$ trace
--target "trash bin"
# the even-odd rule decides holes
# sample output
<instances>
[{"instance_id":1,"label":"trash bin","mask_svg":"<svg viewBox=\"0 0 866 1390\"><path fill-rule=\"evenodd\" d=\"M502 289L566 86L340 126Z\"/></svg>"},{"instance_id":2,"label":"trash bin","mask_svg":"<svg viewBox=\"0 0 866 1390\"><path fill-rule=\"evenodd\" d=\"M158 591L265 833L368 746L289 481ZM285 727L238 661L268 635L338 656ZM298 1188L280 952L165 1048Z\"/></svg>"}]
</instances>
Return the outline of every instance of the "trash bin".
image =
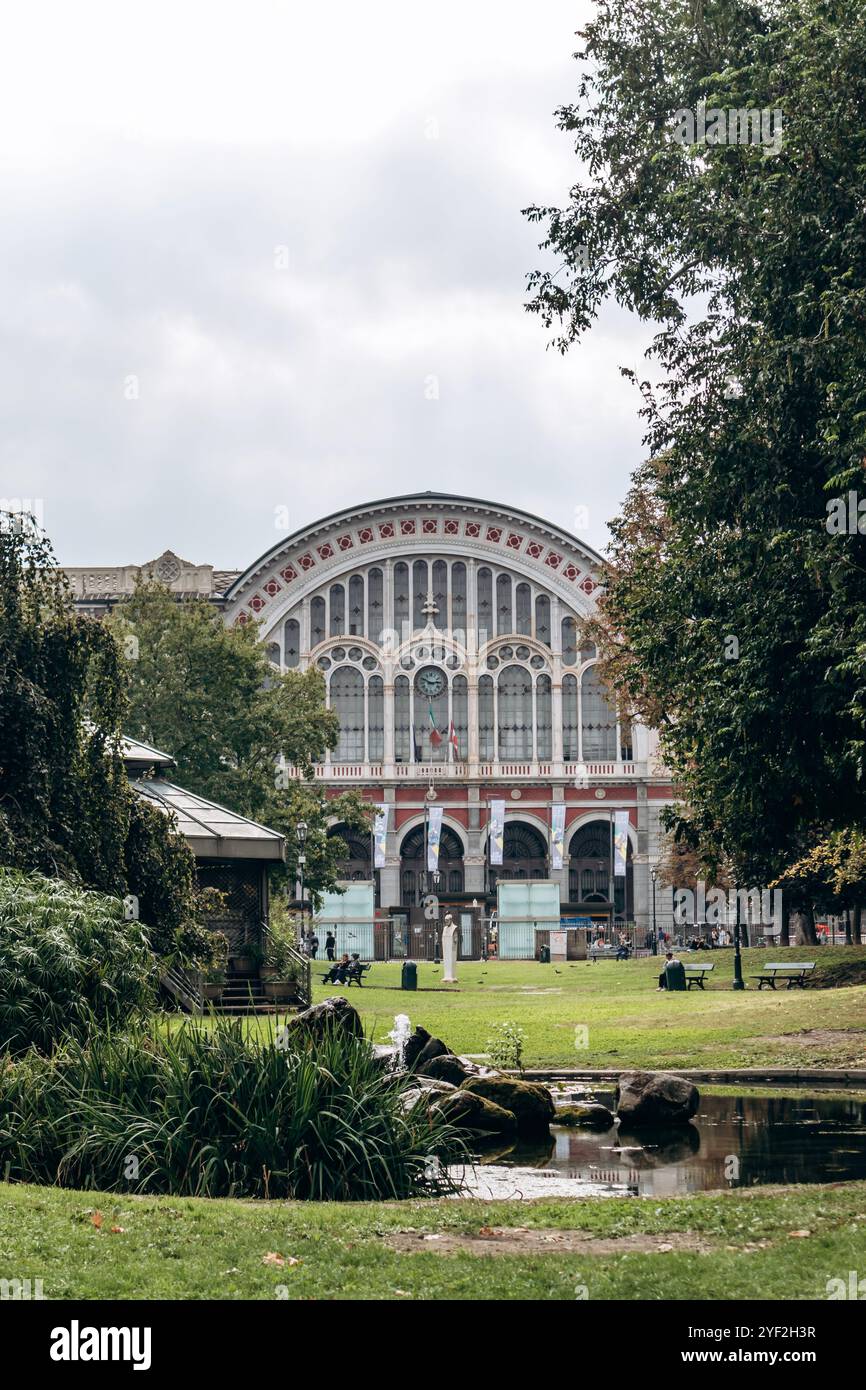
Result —
<instances>
[{"instance_id":1,"label":"trash bin","mask_svg":"<svg viewBox=\"0 0 866 1390\"><path fill-rule=\"evenodd\" d=\"M415 963L410 961L404 961L401 972L401 989L414 991L417 990L417 967Z\"/></svg>"},{"instance_id":2,"label":"trash bin","mask_svg":"<svg viewBox=\"0 0 866 1390\"><path fill-rule=\"evenodd\" d=\"M550 964L550 948L548 944L543 944L540 949L539 960L540 958L540 963Z\"/></svg>"},{"instance_id":3,"label":"trash bin","mask_svg":"<svg viewBox=\"0 0 866 1390\"><path fill-rule=\"evenodd\" d=\"M669 991L686 991L687 989L685 970L683 964L677 961L669 964L665 966L666 989Z\"/></svg>"}]
</instances>

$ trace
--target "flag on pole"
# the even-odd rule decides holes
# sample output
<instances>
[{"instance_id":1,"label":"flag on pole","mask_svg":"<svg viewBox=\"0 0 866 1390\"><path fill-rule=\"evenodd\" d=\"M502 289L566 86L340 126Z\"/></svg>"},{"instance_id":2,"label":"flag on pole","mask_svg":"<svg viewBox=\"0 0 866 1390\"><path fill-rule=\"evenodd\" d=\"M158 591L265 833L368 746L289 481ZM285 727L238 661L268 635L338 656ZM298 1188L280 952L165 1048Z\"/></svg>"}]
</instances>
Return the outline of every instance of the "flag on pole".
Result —
<instances>
[{"instance_id":1,"label":"flag on pole","mask_svg":"<svg viewBox=\"0 0 866 1390\"><path fill-rule=\"evenodd\" d=\"M438 872L439 854L443 814L443 807L430 806L428 810L427 833L427 871L433 873Z\"/></svg>"},{"instance_id":2,"label":"flag on pole","mask_svg":"<svg viewBox=\"0 0 866 1390\"><path fill-rule=\"evenodd\" d=\"M431 702L428 707L428 711L430 727L429 732L430 743L432 748L438 748L442 742L442 736L436 726Z\"/></svg>"},{"instance_id":3,"label":"flag on pole","mask_svg":"<svg viewBox=\"0 0 866 1390\"><path fill-rule=\"evenodd\" d=\"M460 756L457 736L454 724L452 719L449 726L449 761L454 762L459 761Z\"/></svg>"},{"instance_id":4,"label":"flag on pole","mask_svg":"<svg viewBox=\"0 0 866 1390\"><path fill-rule=\"evenodd\" d=\"M490 865L503 865L505 801L497 799L490 802Z\"/></svg>"},{"instance_id":5,"label":"flag on pole","mask_svg":"<svg viewBox=\"0 0 866 1390\"><path fill-rule=\"evenodd\" d=\"M374 823L374 867L380 869L385 867L386 857L386 839L388 830L389 808L388 804L380 804Z\"/></svg>"},{"instance_id":6,"label":"flag on pole","mask_svg":"<svg viewBox=\"0 0 866 1390\"><path fill-rule=\"evenodd\" d=\"M564 803L555 803L551 808L551 867L555 870L563 869L564 845L565 815L566 808Z\"/></svg>"}]
</instances>

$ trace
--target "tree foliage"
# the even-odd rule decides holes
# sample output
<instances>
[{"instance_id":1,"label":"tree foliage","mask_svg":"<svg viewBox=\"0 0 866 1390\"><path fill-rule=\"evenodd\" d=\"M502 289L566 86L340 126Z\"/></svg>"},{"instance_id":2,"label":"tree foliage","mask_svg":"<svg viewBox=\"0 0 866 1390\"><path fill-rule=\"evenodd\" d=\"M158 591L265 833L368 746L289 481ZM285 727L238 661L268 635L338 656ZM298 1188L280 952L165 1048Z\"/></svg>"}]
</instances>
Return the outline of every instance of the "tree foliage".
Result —
<instances>
[{"instance_id":1,"label":"tree foliage","mask_svg":"<svg viewBox=\"0 0 866 1390\"><path fill-rule=\"evenodd\" d=\"M596 631L605 653L608 678L660 732L665 755L682 792L703 863L730 864L737 882L767 884L801 854L815 829L866 825L863 773L866 741L866 539L828 531L828 502L847 489L864 489L866 445L866 223L863 194L866 159L866 13L852 0L755 4L734 0L603 0L582 38L578 100L558 111L559 126L573 137L581 171L566 208L529 208L558 264L530 275L531 309L555 330L562 352L587 333L603 301L611 296L653 328L648 379L637 379L649 453L613 526L612 573ZM677 111L711 109L780 111L782 139L777 152L756 144L683 144L672 137Z\"/></svg>"}]
</instances>

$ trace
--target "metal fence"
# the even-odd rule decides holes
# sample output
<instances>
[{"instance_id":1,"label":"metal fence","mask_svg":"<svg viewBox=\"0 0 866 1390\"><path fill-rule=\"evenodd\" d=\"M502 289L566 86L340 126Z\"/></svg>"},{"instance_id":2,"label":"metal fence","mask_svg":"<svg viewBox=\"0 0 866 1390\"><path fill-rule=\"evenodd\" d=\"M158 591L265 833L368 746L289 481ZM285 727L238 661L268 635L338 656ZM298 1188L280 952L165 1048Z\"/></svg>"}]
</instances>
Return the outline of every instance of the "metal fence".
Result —
<instances>
[{"instance_id":1,"label":"metal fence","mask_svg":"<svg viewBox=\"0 0 866 1390\"><path fill-rule=\"evenodd\" d=\"M558 957L564 944L567 960L586 959L589 947L600 937L599 925L574 927L552 918L499 921L495 918L475 918L472 922L459 924L458 960L475 960L499 958L505 960L540 960L544 946ZM433 961L440 959L442 922L435 920L416 923L404 915L385 918L340 920L316 919L314 926L318 940L317 959L327 959L326 944L329 933L334 937L334 956L357 954L362 961L410 960ZM627 940L630 955L647 954L652 946L633 922L616 925L612 937L608 928L603 935L605 943L617 946L622 935Z\"/></svg>"}]
</instances>

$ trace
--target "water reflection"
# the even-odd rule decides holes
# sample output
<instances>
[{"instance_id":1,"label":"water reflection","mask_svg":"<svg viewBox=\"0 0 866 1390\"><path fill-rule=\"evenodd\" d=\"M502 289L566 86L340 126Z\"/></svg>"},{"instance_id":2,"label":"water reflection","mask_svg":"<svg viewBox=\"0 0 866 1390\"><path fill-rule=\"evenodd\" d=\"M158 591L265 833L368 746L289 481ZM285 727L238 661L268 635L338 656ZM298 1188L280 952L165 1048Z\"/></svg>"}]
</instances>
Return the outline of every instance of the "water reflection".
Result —
<instances>
[{"instance_id":1,"label":"water reflection","mask_svg":"<svg viewBox=\"0 0 866 1390\"><path fill-rule=\"evenodd\" d=\"M643 1196L667 1196L715 1189L781 1183L815 1183L866 1178L866 1103L840 1094L830 1096L762 1097L702 1097L698 1115L690 1125L655 1131L627 1131L617 1125L602 1133L554 1126L549 1143L530 1149L523 1147L481 1156L479 1176L487 1165L524 1171L533 1195L550 1184L562 1195L564 1179L590 1191L626 1191ZM612 1105L613 1094L597 1093L604 1104Z\"/></svg>"}]
</instances>

